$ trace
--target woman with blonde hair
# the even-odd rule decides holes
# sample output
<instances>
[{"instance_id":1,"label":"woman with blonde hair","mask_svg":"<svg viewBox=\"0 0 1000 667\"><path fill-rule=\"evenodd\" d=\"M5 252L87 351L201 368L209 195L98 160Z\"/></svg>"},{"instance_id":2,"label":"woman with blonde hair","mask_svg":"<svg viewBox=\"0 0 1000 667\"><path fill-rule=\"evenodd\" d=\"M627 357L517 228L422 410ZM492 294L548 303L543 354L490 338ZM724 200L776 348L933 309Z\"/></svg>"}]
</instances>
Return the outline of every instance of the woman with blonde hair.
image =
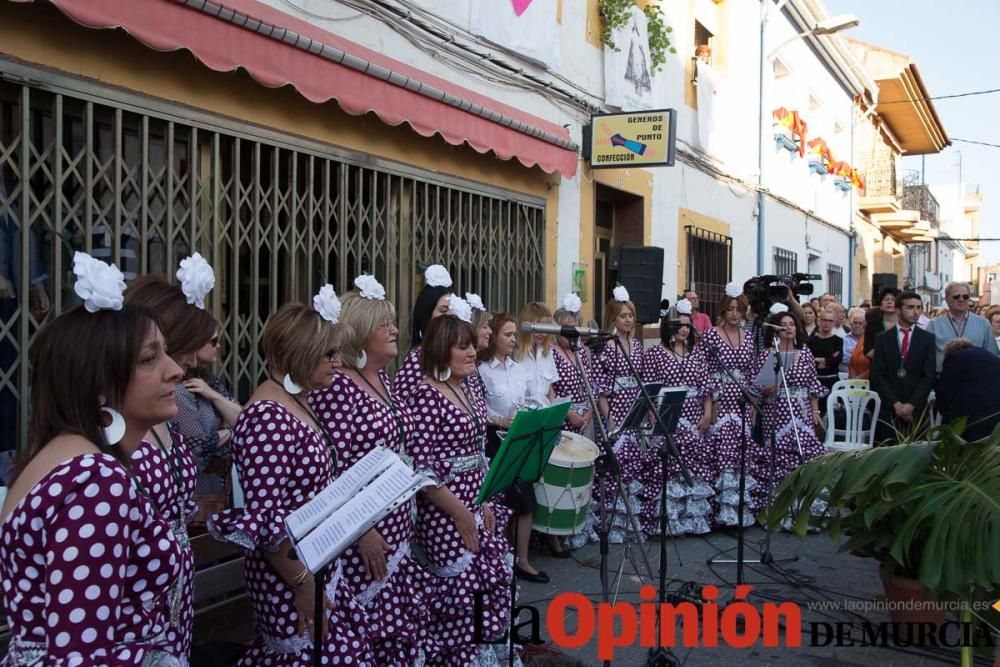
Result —
<instances>
[{"instance_id":1,"label":"woman with blonde hair","mask_svg":"<svg viewBox=\"0 0 1000 667\"><path fill-rule=\"evenodd\" d=\"M319 311L300 303L287 303L271 315L265 327L261 343L269 375L249 399L232 431L231 451L245 495L245 508L214 514L207 525L215 538L234 543L246 549L244 576L258 631L254 642L238 664L247 667L270 664L291 667L310 667L314 660L315 583L309 570L298 560L286 532L283 520L329 485L343 469L333 439L305 400L307 392L331 386L336 373L334 363L340 354L342 330L336 325L335 309L327 299L321 299ZM345 577L333 576L324 593L327 610L325 627L319 628L325 664L376 665L368 635L368 617ZM342 559L332 562L331 573L342 568Z\"/></svg>"},{"instance_id":2,"label":"woman with blonde hair","mask_svg":"<svg viewBox=\"0 0 1000 667\"><path fill-rule=\"evenodd\" d=\"M597 358L596 366L601 377L601 396L598 407L602 417L609 422L609 431L614 429L625 417L639 392L639 384L632 372L632 366L641 370L643 358L643 345L636 335L636 309L625 286L618 285L613 292L613 298L605 305L603 327L606 332L614 334L616 340L609 340Z\"/></svg>"},{"instance_id":3,"label":"woman with blonde hair","mask_svg":"<svg viewBox=\"0 0 1000 667\"><path fill-rule=\"evenodd\" d=\"M525 323L538 324L554 324L551 312L546 305L540 302L530 302L521 310L518 320L518 343L514 355L515 360L522 364L527 380L527 390L526 401L529 406L546 407L550 405L555 396L552 386L559 378L553 357L553 335L528 332L520 329Z\"/></svg>"},{"instance_id":4,"label":"woman with blonde hair","mask_svg":"<svg viewBox=\"0 0 1000 667\"><path fill-rule=\"evenodd\" d=\"M743 392L749 390L757 362L754 350L755 328L741 328L747 317L749 305L741 287L734 281L725 286L725 292L720 302L720 315L716 326L708 330L698 345L699 350L706 353L704 357L708 373L719 388L713 402L713 421L706 436L707 460L715 462L710 477L717 495L716 504L716 522L722 525L735 526L738 521L738 480L742 445L746 444L745 464L749 464L751 449L750 410L745 411L741 405ZM745 499L749 499L749 491L757 482L748 473ZM745 526L753 522L753 516L746 511L742 519ZM762 319L767 315L762 313L757 316Z\"/></svg>"},{"instance_id":5,"label":"woman with blonde hair","mask_svg":"<svg viewBox=\"0 0 1000 667\"><path fill-rule=\"evenodd\" d=\"M413 428L409 412L393 393L386 368L399 354L395 307L376 287L378 283L372 276L364 276L359 290L343 294L341 306L330 289L331 302L339 312L339 322L345 329L341 354L343 365L329 386L309 392L308 402L330 436L342 466L350 467L375 448L381 445L403 456ZM424 658L420 640L428 622L426 591L428 586L427 575L412 558L410 546L414 536L411 514L416 502L410 500L380 522L343 554L344 576L368 613L370 635L378 665L400 666L419 664Z\"/></svg>"}]
</instances>

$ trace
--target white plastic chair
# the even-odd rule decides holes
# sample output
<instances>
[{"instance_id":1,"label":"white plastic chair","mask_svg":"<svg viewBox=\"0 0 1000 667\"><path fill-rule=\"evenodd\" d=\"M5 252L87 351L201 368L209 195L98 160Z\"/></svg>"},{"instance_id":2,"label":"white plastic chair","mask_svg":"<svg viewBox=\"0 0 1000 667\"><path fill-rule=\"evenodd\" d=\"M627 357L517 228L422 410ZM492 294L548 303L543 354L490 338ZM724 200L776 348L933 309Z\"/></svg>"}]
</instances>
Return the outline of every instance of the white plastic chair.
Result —
<instances>
[{"instance_id":1,"label":"white plastic chair","mask_svg":"<svg viewBox=\"0 0 1000 667\"><path fill-rule=\"evenodd\" d=\"M840 389L853 389L870 390L870 383L868 379L843 379L835 383L831 389L831 393Z\"/></svg>"},{"instance_id":2,"label":"white plastic chair","mask_svg":"<svg viewBox=\"0 0 1000 667\"><path fill-rule=\"evenodd\" d=\"M871 447L874 443L881 402L878 393L868 390L868 380L848 380L837 382L828 398L826 418L826 438L823 446L829 451L847 451ZM842 408L845 419L844 429L835 429L835 416L838 407ZM850 383L859 383L854 387L844 386ZM866 417L869 424L865 427Z\"/></svg>"},{"instance_id":3,"label":"white plastic chair","mask_svg":"<svg viewBox=\"0 0 1000 667\"><path fill-rule=\"evenodd\" d=\"M933 389L928 396L926 407L928 420L928 426L933 427L940 426L942 421L941 413L936 409L936 393Z\"/></svg>"}]
</instances>

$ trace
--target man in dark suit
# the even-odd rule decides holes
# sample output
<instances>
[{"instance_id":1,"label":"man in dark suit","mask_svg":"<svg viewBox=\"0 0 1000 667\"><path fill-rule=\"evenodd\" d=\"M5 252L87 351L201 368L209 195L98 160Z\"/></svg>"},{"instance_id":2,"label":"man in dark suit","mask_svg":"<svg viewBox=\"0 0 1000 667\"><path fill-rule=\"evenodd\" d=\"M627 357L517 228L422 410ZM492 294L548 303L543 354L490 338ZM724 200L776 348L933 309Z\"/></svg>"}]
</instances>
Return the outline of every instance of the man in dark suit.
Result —
<instances>
[{"instance_id":1,"label":"man in dark suit","mask_svg":"<svg viewBox=\"0 0 1000 667\"><path fill-rule=\"evenodd\" d=\"M969 339L955 338L945 344L942 371L935 388L937 409L941 412L943 423L947 424L962 416L969 418L963 436L968 442L989 436L1000 421L1000 394L996 383L1000 376L1000 357L973 344Z\"/></svg>"},{"instance_id":2,"label":"man in dark suit","mask_svg":"<svg viewBox=\"0 0 1000 667\"><path fill-rule=\"evenodd\" d=\"M924 415L928 396L936 381L936 351L934 335L916 326L922 311L922 300L916 293L908 291L896 295L897 325L876 336L870 378L872 390L879 394L881 401L881 414L877 434L877 441L894 440L895 430L905 431L923 418L926 424L930 416Z\"/></svg>"}]
</instances>

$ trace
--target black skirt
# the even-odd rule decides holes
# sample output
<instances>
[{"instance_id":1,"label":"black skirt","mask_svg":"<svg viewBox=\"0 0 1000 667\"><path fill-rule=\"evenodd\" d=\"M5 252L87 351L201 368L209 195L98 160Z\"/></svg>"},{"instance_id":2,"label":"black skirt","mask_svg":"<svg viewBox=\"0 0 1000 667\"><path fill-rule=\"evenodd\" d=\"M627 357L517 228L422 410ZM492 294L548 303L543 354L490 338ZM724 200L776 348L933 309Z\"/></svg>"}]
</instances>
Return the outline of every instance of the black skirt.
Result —
<instances>
[{"instance_id":1,"label":"black skirt","mask_svg":"<svg viewBox=\"0 0 1000 667\"><path fill-rule=\"evenodd\" d=\"M532 513L537 505L534 493L534 483L522 483L508 488L502 495L502 501L505 506L510 508L514 513L519 515ZM499 428L489 424L487 429L486 448L487 457L492 461L498 451L502 441L498 434Z\"/></svg>"}]
</instances>

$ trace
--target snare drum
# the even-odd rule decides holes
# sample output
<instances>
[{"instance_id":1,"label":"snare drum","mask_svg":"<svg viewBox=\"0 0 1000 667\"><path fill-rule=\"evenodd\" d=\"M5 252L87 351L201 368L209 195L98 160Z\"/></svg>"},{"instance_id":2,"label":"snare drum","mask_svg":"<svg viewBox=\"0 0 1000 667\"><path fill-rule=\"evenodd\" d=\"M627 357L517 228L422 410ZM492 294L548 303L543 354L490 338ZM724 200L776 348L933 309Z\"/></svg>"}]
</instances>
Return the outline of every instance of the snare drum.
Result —
<instances>
[{"instance_id":1,"label":"snare drum","mask_svg":"<svg viewBox=\"0 0 1000 667\"><path fill-rule=\"evenodd\" d=\"M543 472L542 479L534 485L537 504L533 516L534 529L546 534L559 535L572 535L585 523L588 514L595 471L595 461L599 454L599 449L592 441L581 435L568 431L563 431L561 440L554 450Z\"/></svg>"}]
</instances>

